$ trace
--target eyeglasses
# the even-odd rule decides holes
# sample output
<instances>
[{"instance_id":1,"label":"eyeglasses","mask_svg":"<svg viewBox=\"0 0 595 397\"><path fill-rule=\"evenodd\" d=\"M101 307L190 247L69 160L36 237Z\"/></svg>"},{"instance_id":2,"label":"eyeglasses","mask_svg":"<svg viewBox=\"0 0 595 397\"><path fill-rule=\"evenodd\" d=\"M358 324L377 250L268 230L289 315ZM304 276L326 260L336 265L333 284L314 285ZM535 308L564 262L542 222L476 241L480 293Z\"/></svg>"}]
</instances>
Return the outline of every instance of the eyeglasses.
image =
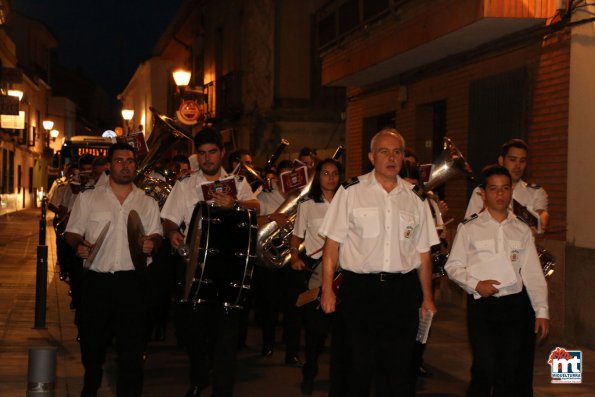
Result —
<instances>
[{"instance_id":1,"label":"eyeglasses","mask_svg":"<svg viewBox=\"0 0 595 397\"><path fill-rule=\"evenodd\" d=\"M124 164L128 165L132 165L136 164L136 160L133 158L116 158L112 160L113 163L120 166Z\"/></svg>"}]
</instances>

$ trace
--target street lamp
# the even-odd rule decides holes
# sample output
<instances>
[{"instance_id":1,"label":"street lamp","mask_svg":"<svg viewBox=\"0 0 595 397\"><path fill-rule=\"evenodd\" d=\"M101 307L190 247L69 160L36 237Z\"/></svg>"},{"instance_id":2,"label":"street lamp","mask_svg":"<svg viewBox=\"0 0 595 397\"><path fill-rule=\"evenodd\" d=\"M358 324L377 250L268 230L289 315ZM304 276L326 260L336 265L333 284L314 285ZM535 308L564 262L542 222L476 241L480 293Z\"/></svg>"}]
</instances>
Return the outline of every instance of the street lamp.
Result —
<instances>
[{"instance_id":1,"label":"street lamp","mask_svg":"<svg viewBox=\"0 0 595 397\"><path fill-rule=\"evenodd\" d=\"M186 70L180 69L178 69L172 73L174 81L176 85L176 86L181 87L187 86L190 82L191 76L191 72Z\"/></svg>"},{"instance_id":2,"label":"street lamp","mask_svg":"<svg viewBox=\"0 0 595 397\"><path fill-rule=\"evenodd\" d=\"M130 128L129 123L132 119L134 115L134 110L130 109L122 109L121 113L126 125L127 133L130 133Z\"/></svg>"},{"instance_id":3,"label":"street lamp","mask_svg":"<svg viewBox=\"0 0 595 397\"><path fill-rule=\"evenodd\" d=\"M14 89L9 89L6 93L10 96L17 97L19 100L20 102L22 99L24 94L23 91Z\"/></svg>"},{"instance_id":4,"label":"street lamp","mask_svg":"<svg viewBox=\"0 0 595 397\"><path fill-rule=\"evenodd\" d=\"M54 122L51 120L43 120L42 124L44 129L47 131L48 131L52 130L54 126Z\"/></svg>"},{"instance_id":5,"label":"street lamp","mask_svg":"<svg viewBox=\"0 0 595 397\"><path fill-rule=\"evenodd\" d=\"M45 141L46 146L48 147L50 146L50 142L49 139L51 135L51 130L52 130L54 126L54 122L52 120L46 119L47 120L43 120L42 123L43 127L46 132Z\"/></svg>"},{"instance_id":6,"label":"street lamp","mask_svg":"<svg viewBox=\"0 0 595 397\"><path fill-rule=\"evenodd\" d=\"M52 139L52 142L55 142L56 139L59 135L59 131L57 129L53 129L50 131L50 135Z\"/></svg>"}]
</instances>

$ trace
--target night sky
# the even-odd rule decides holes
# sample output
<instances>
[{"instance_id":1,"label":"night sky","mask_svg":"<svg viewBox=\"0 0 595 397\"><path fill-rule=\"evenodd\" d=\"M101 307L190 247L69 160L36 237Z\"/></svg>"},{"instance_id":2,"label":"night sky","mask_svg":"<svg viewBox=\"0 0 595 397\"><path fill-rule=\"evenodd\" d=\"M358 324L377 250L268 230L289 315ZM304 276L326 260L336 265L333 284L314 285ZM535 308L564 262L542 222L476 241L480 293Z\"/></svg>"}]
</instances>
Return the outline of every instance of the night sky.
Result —
<instances>
[{"instance_id":1,"label":"night sky","mask_svg":"<svg viewBox=\"0 0 595 397\"><path fill-rule=\"evenodd\" d=\"M181 0L24 0L11 0L12 8L21 14L43 21L58 40L57 56L61 63L71 68L81 68L85 74L104 88L110 96L114 97L123 90L139 64L150 56L154 45L165 29L181 4Z\"/></svg>"}]
</instances>

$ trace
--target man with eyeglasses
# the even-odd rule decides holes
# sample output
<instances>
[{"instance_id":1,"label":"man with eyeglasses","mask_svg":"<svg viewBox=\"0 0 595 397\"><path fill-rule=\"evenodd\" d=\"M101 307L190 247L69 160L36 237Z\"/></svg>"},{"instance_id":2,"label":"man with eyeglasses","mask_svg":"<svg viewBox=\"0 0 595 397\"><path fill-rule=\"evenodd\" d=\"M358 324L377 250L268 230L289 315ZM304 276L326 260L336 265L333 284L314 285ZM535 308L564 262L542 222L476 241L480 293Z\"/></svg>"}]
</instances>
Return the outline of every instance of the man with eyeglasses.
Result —
<instances>
[{"instance_id":1,"label":"man with eyeglasses","mask_svg":"<svg viewBox=\"0 0 595 397\"><path fill-rule=\"evenodd\" d=\"M323 252L323 279L321 305L325 312L334 313L339 297L341 309L338 313L342 319L345 335L344 356L347 367L343 376L345 396L368 396L373 385L377 395L414 396L417 371L414 364L414 348L420 312L425 316L437 311L432 297L430 247L439 243L429 206L412 191L412 185L398 177L404 157L405 141L395 129L383 129L372 138L368 157L375 167L371 172L346 182L337 190L318 233L327 238ZM337 262L341 264L343 279L338 298L333 291L333 280Z\"/></svg>"},{"instance_id":2,"label":"man with eyeglasses","mask_svg":"<svg viewBox=\"0 0 595 397\"><path fill-rule=\"evenodd\" d=\"M191 386L185 396L192 397L198 396L208 384L211 367L213 372L213 396L232 396L233 390L235 360L237 348L239 320L240 311L236 309L226 309L221 303L209 302L198 305L194 308L188 308L185 343L190 360L190 378ZM205 200L200 184L220 180L229 176L221 166L225 153L221 133L211 128L205 128L197 133L194 140L198 163L200 170L181 180L176 183L162 209L161 216L163 220L164 232L173 247L177 249L184 244L185 237L181 230L182 224L189 225L197 202ZM234 176L237 198L225 192L213 192L213 205L225 208L241 207L259 209L259 204L253 194L249 184L243 177ZM229 236L230 239L238 236Z\"/></svg>"},{"instance_id":3,"label":"man with eyeglasses","mask_svg":"<svg viewBox=\"0 0 595 397\"><path fill-rule=\"evenodd\" d=\"M77 256L86 259L82 279L80 311L80 341L82 362L85 369L82 397L96 396L102 380L102 367L110 340L115 336L118 359L117 374L117 396L141 396L143 381L143 359L145 322L145 312L143 280L144 268L135 269L128 243L127 225L129 213L134 210L138 213L146 234L138 238L147 266L151 261L151 254L161 238L162 231L157 202L132 183L136 173L135 149L125 143L116 143L109 148L107 157L110 165L110 175L106 183L80 193L74 204L65 234L66 241L75 248Z\"/></svg>"}]
</instances>

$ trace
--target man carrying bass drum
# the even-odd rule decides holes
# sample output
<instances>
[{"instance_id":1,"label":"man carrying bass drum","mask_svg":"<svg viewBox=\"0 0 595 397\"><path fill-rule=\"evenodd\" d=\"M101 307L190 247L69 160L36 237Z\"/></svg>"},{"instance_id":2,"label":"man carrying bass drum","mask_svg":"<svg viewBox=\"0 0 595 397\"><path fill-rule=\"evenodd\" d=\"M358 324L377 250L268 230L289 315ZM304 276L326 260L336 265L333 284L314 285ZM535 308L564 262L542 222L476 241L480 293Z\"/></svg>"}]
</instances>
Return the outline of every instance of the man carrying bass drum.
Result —
<instances>
[{"instance_id":1,"label":"man carrying bass drum","mask_svg":"<svg viewBox=\"0 0 595 397\"><path fill-rule=\"evenodd\" d=\"M207 302L194 305L188 309L188 321L185 342L190 361L190 378L191 386L186 395L188 397L198 396L210 382L209 373L212 367L212 396L232 396L233 392L235 362L236 356L240 310L226 308L219 302ZM194 208L197 203L204 200L201 184L229 177L221 165L225 152L221 135L215 129L206 128L196 134L194 141L200 170L177 182L169 195L161 213L164 223L164 232L173 247L177 249L185 243L185 237L180 230L181 224L190 225ZM236 176L234 181L237 193L237 198L223 192L213 192L213 205L230 209L236 206L247 209L252 208L258 210L259 204L255 198L249 185L244 178Z\"/></svg>"}]
</instances>

